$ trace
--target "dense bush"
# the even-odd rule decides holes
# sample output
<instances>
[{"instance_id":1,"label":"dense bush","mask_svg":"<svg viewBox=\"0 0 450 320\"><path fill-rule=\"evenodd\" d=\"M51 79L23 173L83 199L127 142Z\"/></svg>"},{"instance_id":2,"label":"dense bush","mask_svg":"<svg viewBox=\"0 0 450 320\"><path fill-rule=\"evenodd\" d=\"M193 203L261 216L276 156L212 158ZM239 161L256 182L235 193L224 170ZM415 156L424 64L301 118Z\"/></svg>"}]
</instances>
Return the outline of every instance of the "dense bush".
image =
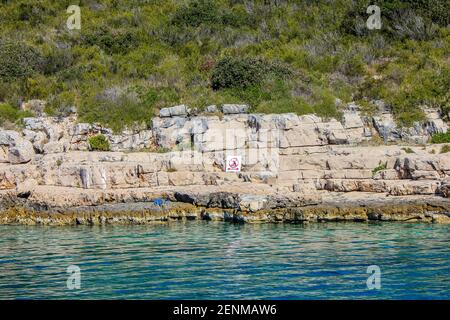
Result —
<instances>
[{"instance_id":1,"label":"dense bush","mask_svg":"<svg viewBox=\"0 0 450 320\"><path fill-rule=\"evenodd\" d=\"M0 1L0 99L0 103L12 106L6 114L18 109L21 102L34 98L48 100L47 113L55 115L65 115L75 106L82 121L99 122L120 131L124 126L148 125L156 109L181 103L200 109L211 104L232 103L249 103L254 111L272 113L277 112L316 113L325 117L340 117L340 111L334 102L337 97L345 103L354 100L365 102L380 98L392 106L397 121L404 126L423 119L422 105L440 108L445 115L450 111L448 87L450 80L450 68L448 63L450 2L446 0L356 0L310 1L267 0L261 1L225 0L147 1L91 0L71 1L30 0ZM71 4L79 4L82 9L82 31L66 30L66 7ZM368 30L366 9L371 3L381 6L382 30ZM111 96L111 88L120 88L120 94ZM373 107L366 103L367 112L374 112Z\"/></svg>"},{"instance_id":2,"label":"dense bush","mask_svg":"<svg viewBox=\"0 0 450 320\"><path fill-rule=\"evenodd\" d=\"M439 27L447 27L450 22L450 2L447 0L380 0L373 3L365 0L356 0L354 6L349 7L346 17L342 20L341 29L346 33L358 36L365 36L378 32L366 29L366 21L368 17L366 10L370 4L375 4L380 7L381 12L382 26L381 32L395 39L432 40L438 35Z\"/></svg>"},{"instance_id":3,"label":"dense bush","mask_svg":"<svg viewBox=\"0 0 450 320\"><path fill-rule=\"evenodd\" d=\"M85 37L85 42L89 45L97 45L102 49L109 54L122 54L126 53L135 48L139 46L139 39L137 35L132 30L112 29L105 27L101 27L89 33Z\"/></svg>"},{"instance_id":4,"label":"dense bush","mask_svg":"<svg viewBox=\"0 0 450 320\"><path fill-rule=\"evenodd\" d=\"M134 124L147 126L153 115L153 107L158 97L148 93L141 98L137 92L124 90L123 88L112 87L99 94L85 98L79 106L80 120L87 122L99 122L104 124L117 132L126 126L132 127Z\"/></svg>"},{"instance_id":5,"label":"dense bush","mask_svg":"<svg viewBox=\"0 0 450 320\"><path fill-rule=\"evenodd\" d=\"M10 81L24 78L29 76L43 67L43 59L40 53L34 48L22 42L16 42L5 40L0 40L0 78L5 81Z\"/></svg>"},{"instance_id":6,"label":"dense bush","mask_svg":"<svg viewBox=\"0 0 450 320\"><path fill-rule=\"evenodd\" d=\"M74 63L74 59L72 51L68 48L49 48L48 53L44 54L43 60L44 60L43 72L46 74L53 74L59 71L64 70L71 67Z\"/></svg>"},{"instance_id":7,"label":"dense bush","mask_svg":"<svg viewBox=\"0 0 450 320\"><path fill-rule=\"evenodd\" d=\"M196 28L202 25L206 25L211 27L216 28L228 25L228 26L239 27L249 25L254 22L254 21L244 8L239 6L235 6L230 9L219 6L217 1L203 0L190 0L188 4L179 8L174 15L171 22L176 25L181 25L194 27Z\"/></svg>"},{"instance_id":8,"label":"dense bush","mask_svg":"<svg viewBox=\"0 0 450 320\"><path fill-rule=\"evenodd\" d=\"M214 1L204 0L192 0L185 6L179 9L175 14L172 21L175 24L182 24L197 27L203 23L210 24L220 23L220 13L219 9L217 5Z\"/></svg>"},{"instance_id":9,"label":"dense bush","mask_svg":"<svg viewBox=\"0 0 450 320\"><path fill-rule=\"evenodd\" d=\"M19 120L23 118L32 115L28 112L25 112L16 108L15 108L8 104L1 104L0 102L0 125L2 125L6 122L15 123Z\"/></svg>"},{"instance_id":10,"label":"dense bush","mask_svg":"<svg viewBox=\"0 0 450 320\"><path fill-rule=\"evenodd\" d=\"M450 143L450 130L449 130L445 133L438 133L434 134L431 138L431 143L437 144L444 143Z\"/></svg>"},{"instance_id":11,"label":"dense bush","mask_svg":"<svg viewBox=\"0 0 450 320\"><path fill-rule=\"evenodd\" d=\"M51 96L48 100L48 104L46 106L46 110L45 110L47 114L60 117L67 116L77 109L78 104L76 95L72 92L66 91L60 94L55 96Z\"/></svg>"},{"instance_id":12,"label":"dense bush","mask_svg":"<svg viewBox=\"0 0 450 320\"><path fill-rule=\"evenodd\" d=\"M19 21L28 22L33 27L44 22L47 16L51 16L55 14L54 7L46 5L43 0L29 0L27 1L18 1L16 14Z\"/></svg>"},{"instance_id":13,"label":"dense bush","mask_svg":"<svg viewBox=\"0 0 450 320\"><path fill-rule=\"evenodd\" d=\"M226 88L245 88L251 86L260 84L266 79L271 76L275 76L281 78L285 78L292 75L292 71L286 66L279 63L258 58L246 57L226 57L221 59L214 68L211 78L212 87L216 90Z\"/></svg>"},{"instance_id":14,"label":"dense bush","mask_svg":"<svg viewBox=\"0 0 450 320\"><path fill-rule=\"evenodd\" d=\"M444 153L450 153L450 145L445 145L443 146L442 147L440 152L441 154Z\"/></svg>"},{"instance_id":15,"label":"dense bush","mask_svg":"<svg viewBox=\"0 0 450 320\"><path fill-rule=\"evenodd\" d=\"M110 149L109 141L108 140L105 136L101 134L98 134L94 136L88 138L88 142L91 150L98 151L109 151Z\"/></svg>"}]
</instances>

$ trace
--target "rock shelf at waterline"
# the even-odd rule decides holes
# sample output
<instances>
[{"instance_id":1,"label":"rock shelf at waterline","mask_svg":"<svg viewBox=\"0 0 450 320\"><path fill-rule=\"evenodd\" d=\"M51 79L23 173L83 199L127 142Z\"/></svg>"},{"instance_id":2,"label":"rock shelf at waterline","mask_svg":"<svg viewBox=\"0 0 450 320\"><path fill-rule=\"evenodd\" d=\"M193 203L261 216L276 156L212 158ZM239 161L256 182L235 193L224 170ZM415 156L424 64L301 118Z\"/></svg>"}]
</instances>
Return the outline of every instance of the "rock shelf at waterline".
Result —
<instances>
[{"instance_id":1,"label":"rock shelf at waterline","mask_svg":"<svg viewBox=\"0 0 450 320\"><path fill-rule=\"evenodd\" d=\"M320 118L315 115L275 114L247 114L248 107L228 105L223 115L193 115L185 105L162 112L162 116L153 118L151 129L132 130L116 133L95 124L78 123L75 117L62 118L42 117L24 119L25 128L20 131L0 130L0 224L66 224L149 223L182 219L200 219L245 222L371 221L419 221L444 223L449 221L450 169L450 154L443 152L445 144L428 144L433 135L447 132L448 126L437 111L427 110L427 119L411 128L397 128L389 112L384 111L370 117L362 115L353 104L346 109L341 120ZM242 162L237 172L225 172L226 160L229 156Z\"/></svg>"}]
</instances>

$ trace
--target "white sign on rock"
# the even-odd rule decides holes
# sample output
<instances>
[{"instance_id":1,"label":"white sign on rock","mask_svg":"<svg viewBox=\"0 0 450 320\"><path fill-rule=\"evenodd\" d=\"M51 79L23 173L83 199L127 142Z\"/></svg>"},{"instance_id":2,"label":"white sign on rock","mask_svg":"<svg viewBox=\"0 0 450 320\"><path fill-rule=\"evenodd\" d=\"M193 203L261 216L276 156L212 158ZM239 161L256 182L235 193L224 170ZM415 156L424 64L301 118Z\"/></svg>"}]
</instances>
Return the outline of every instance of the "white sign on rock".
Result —
<instances>
[{"instance_id":1,"label":"white sign on rock","mask_svg":"<svg viewBox=\"0 0 450 320\"><path fill-rule=\"evenodd\" d=\"M226 163L226 172L240 172L241 170L242 161L241 156L227 156Z\"/></svg>"}]
</instances>

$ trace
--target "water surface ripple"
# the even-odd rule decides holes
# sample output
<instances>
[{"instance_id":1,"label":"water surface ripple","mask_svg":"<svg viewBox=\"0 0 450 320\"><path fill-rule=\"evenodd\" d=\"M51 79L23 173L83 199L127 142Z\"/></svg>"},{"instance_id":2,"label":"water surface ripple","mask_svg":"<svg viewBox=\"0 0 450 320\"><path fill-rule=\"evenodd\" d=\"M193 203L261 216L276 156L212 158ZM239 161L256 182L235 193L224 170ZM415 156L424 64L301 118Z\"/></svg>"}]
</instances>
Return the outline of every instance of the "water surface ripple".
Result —
<instances>
[{"instance_id":1,"label":"water surface ripple","mask_svg":"<svg viewBox=\"0 0 450 320\"><path fill-rule=\"evenodd\" d=\"M280 224L248 225L199 221L190 221L140 226L53 227L33 226L0 226L0 299L344 299L450 299L450 226L413 223L368 223ZM381 269L381 290L369 290L366 285L368 265L378 265ZM81 270L81 289L69 290L66 286L68 265L78 265Z\"/></svg>"}]
</instances>

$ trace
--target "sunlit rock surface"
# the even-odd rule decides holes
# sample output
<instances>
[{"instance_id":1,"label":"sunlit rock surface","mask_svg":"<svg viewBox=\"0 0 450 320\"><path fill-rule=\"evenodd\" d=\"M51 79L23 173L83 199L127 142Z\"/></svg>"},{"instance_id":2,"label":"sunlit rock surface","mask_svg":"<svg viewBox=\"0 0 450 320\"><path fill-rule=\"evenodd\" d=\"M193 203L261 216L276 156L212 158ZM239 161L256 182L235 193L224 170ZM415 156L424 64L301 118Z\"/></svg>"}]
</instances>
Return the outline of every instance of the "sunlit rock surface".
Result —
<instances>
[{"instance_id":1,"label":"sunlit rock surface","mask_svg":"<svg viewBox=\"0 0 450 320\"><path fill-rule=\"evenodd\" d=\"M124 216L138 222L136 214L143 211L144 221L190 218L252 222L265 221L397 220L443 222L448 220L450 185L450 157L448 153L440 153L441 145L427 145L432 134L447 131L448 127L436 110L426 110L427 120L410 128L398 128L389 112L385 110L372 117L362 115L354 103L344 110L342 119L323 119L315 115L275 114L247 114L249 108L244 105L226 105L222 107L223 115L193 115L188 107L183 105L161 110L161 117L153 118L151 128L137 128L116 132L96 124L78 123L75 117L61 118L44 117L26 118L21 132L0 129L0 207L4 223L13 223L20 214L44 214L69 213L66 223L83 223L89 220L77 219L77 215L100 213ZM110 143L110 152L90 151L89 137L102 133ZM235 173L225 173L226 155L242 156L242 171ZM168 200L163 205L155 199ZM106 217L102 221L114 221Z\"/></svg>"}]
</instances>

